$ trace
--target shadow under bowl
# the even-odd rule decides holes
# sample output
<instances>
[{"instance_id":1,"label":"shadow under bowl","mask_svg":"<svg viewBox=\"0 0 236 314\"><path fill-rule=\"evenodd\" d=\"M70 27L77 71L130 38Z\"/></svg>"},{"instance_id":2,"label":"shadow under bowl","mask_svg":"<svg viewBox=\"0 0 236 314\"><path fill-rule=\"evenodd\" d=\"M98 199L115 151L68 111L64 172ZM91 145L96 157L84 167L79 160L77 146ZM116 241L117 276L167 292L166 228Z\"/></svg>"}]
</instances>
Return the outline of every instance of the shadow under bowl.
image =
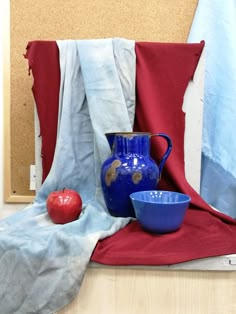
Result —
<instances>
[{"instance_id":1,"label":"shadow under bowl","mask_svg":"<svg viewBox=\"0 0 236 314\"><path fill-rule=\"evenodd\" d=\"M150 191L141 191L130 194L130 197L135 213L137 219L140 224L146 231L154 233L168 233L173 232L179 229L183 222L186 212L191 200L190 196L178 192L155 190Z\"/></svg>"}]
</instances>

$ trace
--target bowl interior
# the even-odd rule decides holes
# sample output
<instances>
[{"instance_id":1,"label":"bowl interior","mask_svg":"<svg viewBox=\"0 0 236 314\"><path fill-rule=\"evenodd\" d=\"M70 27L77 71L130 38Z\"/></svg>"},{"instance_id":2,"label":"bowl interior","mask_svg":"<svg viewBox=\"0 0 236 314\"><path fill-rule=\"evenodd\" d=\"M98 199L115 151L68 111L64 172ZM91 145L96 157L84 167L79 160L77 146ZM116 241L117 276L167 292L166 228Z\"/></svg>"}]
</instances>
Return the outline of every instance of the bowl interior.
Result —
<instances>
[{"instance_id":1,"label":"bowl interior","mask_svg":"<svg viewBox=\"0 0 236 314\"><path fill-rule=\"evenodd\" d=\"M130 196L131 200L143 202L148 203L172 204L190 202L191 198L187 195L182 193L169 191L153 190L149 191L141 191L133 193Z\"/></svg>"}]
</instances>

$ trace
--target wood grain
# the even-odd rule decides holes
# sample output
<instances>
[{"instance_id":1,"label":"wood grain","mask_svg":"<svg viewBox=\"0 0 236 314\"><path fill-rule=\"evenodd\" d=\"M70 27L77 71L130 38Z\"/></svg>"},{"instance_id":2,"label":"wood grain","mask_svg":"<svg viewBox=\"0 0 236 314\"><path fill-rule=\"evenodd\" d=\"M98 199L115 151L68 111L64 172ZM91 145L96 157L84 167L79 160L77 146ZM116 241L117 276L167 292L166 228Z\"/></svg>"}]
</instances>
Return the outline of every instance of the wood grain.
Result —
<instances>
[{"instance_id":1,"label":"wood grain","mask_svg":"<svg viewBox=\"0 0 236 314\"><path fill-rule=\"evenodd\" d=\"M163 271L122 268L115 267L109 268L102 268L96 269L88 268L79 294L70 305L58 312L58 314L116 314L154 314L158 313L163 314L236 314L236 273L230 272L174 271Z\"/></svg>"}]
</instances>

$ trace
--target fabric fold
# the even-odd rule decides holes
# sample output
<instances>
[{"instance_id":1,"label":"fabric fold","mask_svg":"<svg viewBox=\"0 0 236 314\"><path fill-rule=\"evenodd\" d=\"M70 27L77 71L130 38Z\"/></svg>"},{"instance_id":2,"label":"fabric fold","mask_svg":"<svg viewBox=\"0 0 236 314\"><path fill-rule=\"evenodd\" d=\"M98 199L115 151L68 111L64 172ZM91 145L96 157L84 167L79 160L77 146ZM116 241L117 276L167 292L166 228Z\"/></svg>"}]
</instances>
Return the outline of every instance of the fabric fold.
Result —
<instances>
[{"instance_id":1,"label":"fabric fold","mask_svg":"<svg viewBox=\"0 0 236 314\"><path fill-rule=\"evenodd\" d=\"M34 98L37 102L37 109L40 125L40 134L37 135L42 137L42 148L41 152L42 162L42 180L44 181L50 170L54 155L56 142L57 130L59 96L60 84L60 74L59 55L59 51L55 41L35 41L33 42L29 42L27 46L25 56L28 60L30 72L32 72L34 80L32 90Z\"/></svg>"},{"instance_id":2,"label":"fabric fold","mask_svg":"<svg viewBox=\"0 0 236 314\"><path fill-rule=\"evenodd\" d=\"M160 235L146 233L135 220L130 223L118 232L110 237L98 242L91 258L95 262L110 265L169 265L189 261L200 258L236 253L236 241L235 237L236 227L236 221L230 217L212 209L186 181L184 170L184 143L185 115L182 109L184 93L190 79L192 79L205 42L198 44L150 43L143 42L135 44L136 58L136 112L134 128L137 131L149 131L153 133L164 132L172 138L173 146L172 152L165 165L159 185L159 189L179 191L190 195L192 200L182 227L175 233ZM165 143L155 138L152 142L152 156L157 163L165 150Z\"/></svg>"},{"instance_id":3,"label":"fabric fold","mask_svg":"<svg viewBox=\"0 0 236 314\"><path fill-rule=\"evenodd\" d=\"M236 142L233 130L235 126L236 116L236 109L235 105L236 101L236 78L235 74L236 70L236 45L235 38L236 20L235 16L236 8L236 1L230 0L224 3L217 0L200 0L195 14L188 39L189 43L204 39L206 43L205 56L205 77L204 100L203 128L202 159L201 196L210 204L231 217L236 218L236 171L235 160Z\"/></svg>"},{"instance_id":4,"label":"fabric fold","mask_svg":"<svg viewBox=\"0 0 236 314\"><path fill-rule=\"evenodd\" d=\"M111 127L121 131L125 129L132 130L129 114L119 77L126 77L128 82L134 87L135 69L132 62L124 71L121 66L118 70L114 61L113 39L80 42L75 40L58 41L60 61L61 80L57 138L55 152L51 169L37 195L33 204L22 211L0 222L0 274L1 282L0 297L1 311L5 314L52 313L71 302L79 290L92 252L98 240L107 237L126 225L130 218L114 218L108 214L101 196L97 171L104 157L110 153L109 145L102 145L105 132L111 131ZM78 220L64 225L54 225L47 215L45 203L49 192L65 188L77 190L80 194L83 202L83 210ZM123 44L135 60L134 41L123 40ZM117 104L124 109L120 113L123 119L113 115L113 107ZM100 82L109 81L108 87L98 88ZM86 68L89 74L86 78L82 72L82 68ZM92 120L99 115L99 126ZM118 49L122 49L122 39L120 39ZM132 106L133 116L135 105L134 100ZM96 87L96 97L93 97L94 89ZM104 97L111 103L104 102ZM91 58L96 55L97 61ZM87 50L87 57L83 55ZM136 95L134 90L131 95Z\"/></svg>"}]
</instances>

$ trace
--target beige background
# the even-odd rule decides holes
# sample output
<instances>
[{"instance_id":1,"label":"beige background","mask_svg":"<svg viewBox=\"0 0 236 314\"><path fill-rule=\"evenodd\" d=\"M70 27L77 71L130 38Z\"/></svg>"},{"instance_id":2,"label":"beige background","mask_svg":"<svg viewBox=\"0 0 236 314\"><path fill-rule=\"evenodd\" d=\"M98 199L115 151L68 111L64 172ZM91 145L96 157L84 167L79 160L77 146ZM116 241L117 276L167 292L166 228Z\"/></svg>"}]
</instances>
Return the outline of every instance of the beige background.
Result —
<instances>
[{"instance_id":1,"label":"beige background","mask_svg":"<svg viewBox=\"0 0 236 314\"><path fill-rule=\"evenodd\" d=\"M10 162L11 178L4 183L9 185L8 190L12 196L22 196L34 195L33 191L29 191L29 172L30 164L35 164L34 149L34 124L33 115L34 101L31 89L33 77L28 75L28 66L27 61L23 56L28 41L40 39L67 39L115 37L123 37L140 41L182 42L186 41L198 0L137 0L133 1L115 0L66 0L43 0L39 1L23 0L10 0L10 59L11 63L10 70L10 93L11 99L10 128L11 132L10 141L11 153ZM15 201L22 201L22 199L16 197Z\"/></svg>"}]
</instances>

